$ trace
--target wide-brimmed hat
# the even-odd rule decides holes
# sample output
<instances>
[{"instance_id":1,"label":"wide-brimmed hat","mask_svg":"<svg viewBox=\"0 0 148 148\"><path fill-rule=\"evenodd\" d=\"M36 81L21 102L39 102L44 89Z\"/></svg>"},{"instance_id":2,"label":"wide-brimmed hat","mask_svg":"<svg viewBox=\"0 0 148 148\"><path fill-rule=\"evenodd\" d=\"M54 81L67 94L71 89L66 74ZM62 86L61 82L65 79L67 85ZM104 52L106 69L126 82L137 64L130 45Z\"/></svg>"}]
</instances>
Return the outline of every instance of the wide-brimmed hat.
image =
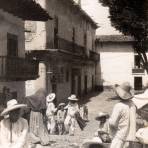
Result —
<instances>
[{"instance_id":1,"label":"wide-brimmed hat","mask_svg":"<svg viewBox=\"0 0 148 148\"><path fill-rule=\"evenodd\" d=\"M79 100L75 97L77 96L73 94L73 96L72 94L69 98L68 96L68 100L74 101L78 101Z\"/></svg>"},{"instance_id":2,"label":"wide-brimmed hat","mask_svg":"<svg viewBox=\"0 0 148 148\"><path fill-rule=\"evenodd\" d=\"M18 104L17 100L13 99L11 101L10 99L7 103L7 108L5 108L1 114L1 116L7 115L8 113L14 110L21 108L27 107L27 105L25 104Z\"/></svg>"},{"instance_id":3,"label":"wide-brimmed hat","mask_svg":"<svg viewBox=\"0 0 148 148\"><path fill-rule=\"evenodd\" d=\"M57 106L62 107L60 106L65 106L65 103L61 103Z\"/></svg>"},{"instance_id":4,"label":"wide-brimmed hat","mask_svg":"<svg viewBox=\"0 0 148 148\"><path fill-rule=\"evenodd\" d=\"M147 88L144 92L144 93L136 95L134 97L132 100L136 106L137 108L138 109L139 109L146 105L147 103L148 105L148 90Z\"/></svg>"},{"instance_id":5,"label":"wide-brimmed hat","mask_svg":"<svg viewBox=\"0 0 148 148\"><path fill-rule=\"evenodd\" d=\"M52 102L55 98L56 94L55 96L55 93L50 93L46 98L47 102Z\"/></svg>"},{"instance_id":6,"label":"wide-brimmed hat","mask_svg":"<svg viewBox=\"0 0 148 148\"><path fill-rule=\"evenodd\" d=\"M104 112L99 112L97 116L95 118L96 120L100 120L100 118L104 117L109 118L109 114Z\"/></svg>"},{"instance_id":7,"label":"wide-brimmed hat","mask_svg":"<svg viewBox=\"0 0 148 148\"><path fill-rule=\"evenodd\" d=\"M130 91L131 90L131 86L130 86L129 82L125 82L120 85L115 85L114 89L116 93L120 98L120 99L125 100L132 99L133 96L132 95Z\"/></svg>"}]
</instances>

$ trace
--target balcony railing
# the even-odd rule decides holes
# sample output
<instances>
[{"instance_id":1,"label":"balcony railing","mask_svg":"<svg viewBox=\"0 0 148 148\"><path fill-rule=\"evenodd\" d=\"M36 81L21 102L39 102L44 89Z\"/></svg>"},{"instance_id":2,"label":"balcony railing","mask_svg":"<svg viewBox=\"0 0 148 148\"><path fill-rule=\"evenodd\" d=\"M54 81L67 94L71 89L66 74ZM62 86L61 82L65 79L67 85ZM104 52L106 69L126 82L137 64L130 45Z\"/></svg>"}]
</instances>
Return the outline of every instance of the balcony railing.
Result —
<instances>
[{"instance_id":1,"label":"balcony railing","mask_svg":"<svg viewBox=\"0 0 148 148\"><path fill-rule=\"evenodd\" d=\"M58 39L58 49L61 49L66 50L70 52L77 53L83 55L85 54L85 47L79 45L71 41L69 41L60 37L58 37L57 41Z\"/></svg>"},{"instance_id":2,"label":"balcony railing","mask_svg":"<svg viewBox=\"0 0 148 148\"><path fill-rule=\"evenodd\" d=\"M139 68L135 67L132 69L132 73L135 74L143 74L144 73L144 69L143 68Z\"/></svg>"},{"instance_id":3,"label":"balcony railing","mask_svg":"<svg viewBox=\"0 0 148 148\"><path fill-rule=\"evenodd\" d=\"M29 60L24 58L16 57L12 57L0 56L0 80L9 81L23 81L36 79L38 76L38 62L34 60Z\"/></svg>"}]
</instances>

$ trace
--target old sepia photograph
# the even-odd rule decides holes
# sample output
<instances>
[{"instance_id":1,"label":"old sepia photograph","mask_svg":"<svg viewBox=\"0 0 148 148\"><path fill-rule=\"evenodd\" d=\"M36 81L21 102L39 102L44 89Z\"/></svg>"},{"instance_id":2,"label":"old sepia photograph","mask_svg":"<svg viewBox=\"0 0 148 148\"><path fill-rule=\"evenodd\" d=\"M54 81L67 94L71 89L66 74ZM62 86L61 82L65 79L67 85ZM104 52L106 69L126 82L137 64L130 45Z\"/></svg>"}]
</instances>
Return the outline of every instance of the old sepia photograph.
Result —
<instances>
[{"instance_id":1,"label":"old sepia photograph","mask_svg":"<svg viewBox=\"0 0 148 148\"><path fill-rule=\"evenodd\" d=\"M0 0L0 148L148 148L148 0Z\"/></svg>"}]
</instances>

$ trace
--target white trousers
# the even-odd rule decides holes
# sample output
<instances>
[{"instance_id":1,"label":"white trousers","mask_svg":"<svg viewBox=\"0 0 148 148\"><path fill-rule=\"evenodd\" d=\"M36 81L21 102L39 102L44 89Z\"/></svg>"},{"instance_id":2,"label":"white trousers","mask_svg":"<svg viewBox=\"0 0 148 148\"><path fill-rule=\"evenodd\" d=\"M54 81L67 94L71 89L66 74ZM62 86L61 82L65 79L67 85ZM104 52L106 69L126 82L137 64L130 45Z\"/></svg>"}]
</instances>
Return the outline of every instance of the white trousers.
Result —
<instances>
[{"instance_id":1,"label":"white trousers","mask_svg":"<svg viewBox=\"0 0 148 148\"><path fill-rule=\"evenodd\" d=\"M50 132L50 134L54 134L55 130L56 122L55 121L55 117L53 116L48 116L47 127Z\"/></svg>"},{"instance_id":2,"label":"white trousers","mask_svg":"<svg viewBox=\"0 0 148 148\"><path fill-rule=\"evenodd\" d=\"M74 134L75 128L75 122L76 122L75 118L72 117L67 115L67 116L64 123L66 132L71 133L69 134Z\"/></svg>"}]
</instances>

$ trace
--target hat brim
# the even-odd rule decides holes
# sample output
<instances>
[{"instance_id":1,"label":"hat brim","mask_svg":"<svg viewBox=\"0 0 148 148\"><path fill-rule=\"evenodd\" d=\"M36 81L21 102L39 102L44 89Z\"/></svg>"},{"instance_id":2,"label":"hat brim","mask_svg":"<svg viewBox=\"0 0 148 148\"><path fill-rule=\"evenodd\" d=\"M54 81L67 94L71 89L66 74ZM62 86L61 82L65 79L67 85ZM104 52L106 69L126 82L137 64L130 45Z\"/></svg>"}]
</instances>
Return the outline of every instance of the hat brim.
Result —
<instances>
[{"instance_id":1,"label":"hat brim","mask_svg":"<svg viewBox=\"0 0 148 148\"><path fill-rule=\"evenodd\" d=\"M135 105L136 105L137 109L140 109L147 104L148 104L148 99L146 100L147 99L143 100L145 99L142 100L139 98L134 97L132 100Z\"/></svg>"},{"instance_id":2,"label":"hat brim","mask_svg":"<svg viewBox=\"0 0 148 148\"><path fill-rule=\"evenodd\" d=\"M78 101L78 99L76 98L68 98L68 100L74 101Z\"/></svg>"},{"instance_id":3,"label":"hat brim","mask_svg":"<svg viewBox=\"0 0 148 148\"><path fill-rule=\"evenodd\" d=\"M147 97L144 93L142 94L134 95L134 97L140 99L144 99L142 100L148 99L148 95Z\"/></svg>"},{"instance_id":4,"label":"hat brim","mask_svg":"<svg viewBox=\"0 0 148 148\"><path fill-rule=\"evenodd\" d=\"M58 106L60 107L61 106L65 106L65 103L60 103Z\"/></svg>"},{"instance_id":5,"label":"hat brim","mask_svg":"<svg viewBox=\"0 0 148 148\"><path fill-rule=\"evenodd\" d=\"M121 100L128 100L133 98L132 94L131 93L126 91L119 86L117 86L116 88L115 86L115 91L118 96L119 96Z\"/></svg>"},{"instance_id":6,"label":"hat brim","mask_svg":"<svg viewBox=\"0 0 148 148\"><path fill-rule=\"evenodd\" d=\"M15 105L11 107L4 109L5 110L1 113L1 117L2 116L9 114L9 112L13 111L14 110L27 107L27 105L25 104L18 104L16 105Z\"/></svg>"},{"instance_id":7,"label":"hat brim","mask_svg":"<svg viewBox=\"0 0 148 148\"><path fill-rule=\"evenodd\" d=\"M48 97L47 102L52 102L55 98L56 97L49 99Z\"/></svg>"}]
</instances>

